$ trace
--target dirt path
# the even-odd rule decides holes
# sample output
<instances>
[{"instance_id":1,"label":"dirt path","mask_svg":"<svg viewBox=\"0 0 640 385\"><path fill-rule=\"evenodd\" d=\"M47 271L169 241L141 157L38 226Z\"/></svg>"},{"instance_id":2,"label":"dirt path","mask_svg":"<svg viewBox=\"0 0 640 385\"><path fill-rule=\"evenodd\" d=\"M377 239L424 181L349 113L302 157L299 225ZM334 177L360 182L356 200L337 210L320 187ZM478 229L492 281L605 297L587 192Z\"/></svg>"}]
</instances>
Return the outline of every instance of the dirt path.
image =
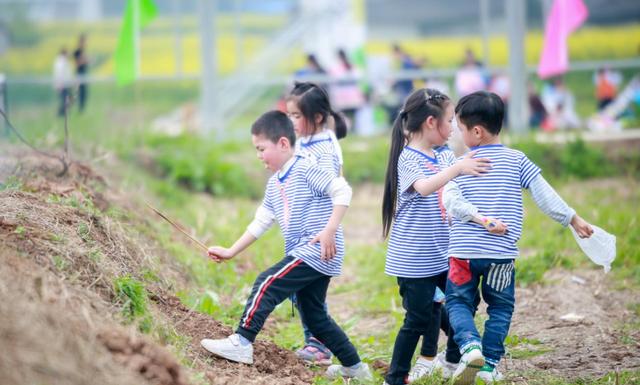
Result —
<instances>
[{"instance_id":1,"label":"dirt path","mask_svg":"<svg viewBox=\"0 0 640 385\"><path fill-rule=\"evenodd\" d=\"M548 352L524 359L507 358L502 364L506 372L524 372L528 370L543 370L550 374L570 379L600 377L608 372L619 370L640 369L640 332L638 315L629 307L638 306L639 290L617 289L611 275L606 275L600 270L578 270L571 272L560 270L553 270L544 275L549 284L517 289L517 304L510 334L533 341L540 341L539 345L524 344L512 348L513 353L550 350ZM517 382L527 383L521 374L509 378Z\"/></svg>"}]
</instances>

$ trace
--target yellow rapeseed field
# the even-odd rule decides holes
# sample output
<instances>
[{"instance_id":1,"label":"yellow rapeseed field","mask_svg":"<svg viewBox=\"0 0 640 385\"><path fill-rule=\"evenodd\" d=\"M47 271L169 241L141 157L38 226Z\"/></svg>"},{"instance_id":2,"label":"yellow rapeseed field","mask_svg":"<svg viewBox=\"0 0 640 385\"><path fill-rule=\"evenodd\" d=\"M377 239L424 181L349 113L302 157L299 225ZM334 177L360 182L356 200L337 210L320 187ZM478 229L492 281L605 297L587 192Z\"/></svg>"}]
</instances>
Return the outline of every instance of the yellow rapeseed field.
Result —
<instances>
[{"instance_id":1,"label":"yellow rapeseed field","mask_svg":"<svg viewBox=\"0 0 640 385\"><path fill-rule=\"evenodd\" d=\"M39 27L42 38L34 47L13 47L0 56L0 72L25 75L50 73L53 60L60 47L74 48L79 32L88 32L88 53L93 62L92 74L109 75L113 73L113 53L116 47L120 20L111 20L90 25L82 24L55 23ZM569 38L570 60L575 61L617 59L636 57L640 54L640 24L608 27L583 27ZM160 18L141 33L141 74L146 75L170 75L176 73L174 26L169 18ZM455 66L462 62L464 50L469 46L479 57L482 51L480 36L458 36L414 39L407 39L400 42L411 55L427 59L429 66L443 68ZM262 31L276 32L287 23L283 18L254 15L244 15L240 21L246 29L242 42L244 59L247 63L269 41ZM235 20L230 16L222 16L217 22L217 56L219 72L223 74L231 73L238 68L237 41L233 34ZM182 71L186 74L197 74L200 70L200 45L196 18L183 18L183 52ZM490 40L490 65L506 65L508 58L508 41L505 35L493 35ZM529 31L526 37L525 50L527 63L536 64L542 48L542 31ZM366 43L366 52L371 55L390 55L390 41L371 40ZM285 59L279 69L286 73L302 66L304 62L302 49L295 49L292 57Z\"/></svg>"}]
</instances>

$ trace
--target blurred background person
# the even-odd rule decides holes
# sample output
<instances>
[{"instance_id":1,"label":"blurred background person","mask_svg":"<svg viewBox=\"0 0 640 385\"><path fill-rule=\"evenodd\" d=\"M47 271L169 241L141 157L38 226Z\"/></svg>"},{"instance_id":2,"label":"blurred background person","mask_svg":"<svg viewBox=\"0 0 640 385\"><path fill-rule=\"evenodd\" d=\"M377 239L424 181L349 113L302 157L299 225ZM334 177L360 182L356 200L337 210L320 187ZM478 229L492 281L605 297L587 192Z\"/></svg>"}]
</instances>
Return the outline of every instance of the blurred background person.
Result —
<instances>
[{"instance_id":1,"label":"blurred background person","mask_svg":"<svg viewBox=\"0 0 640 385\"><path fill-rule=\"evenodd\" d=\"M575 99L572 92L566 86L562 77L555 77L551 83L546 83L542 90L541 99L544 106L548 114L547 118L542 126L545 131L553 131L559 129L575 129L580 127L581 122L575 110Z\"/></svg>"},{"instance_id":2,"label":"blurred background person","mask_svg":"<svg viewBox=\"0 0 640 385\"><path fill-rule=\"evenodd\" d=\"M86 53L86 34L81 34L78 39L78 44L73 54L75 66L75 72L78 84L78 94L77 98L78 108L81 113L84 110L88 94L88 84L85 78L88 74L88 67L89 65Z\"/></svg>"},{"instance_id":3,"label":"blurred background person","mask_svg":"<svg viewBox=\"0 0 640 385\"><path fill-rule=\"evenodd\" d=\"M482 64L475 57L475 55L471 49L467 48L465 51L465 59L463 64L460 69L456 72L454 82L457 95L460 98L474 92L487 89L487 84Z\"/></svg>"},{"instance_id":4,"label":"blurred background person","mask_svg":"<svg viewBox=\"0 0 640 385\"><path fill-rule=\"evenodd\" d=\"M340 49L336 52L338 61L336 65L331 68L330 74L333 79L329 88L332 104L336 110L341 111L346 117L349 123L349 127L353 129L355 115L357 110L364 105L365 101L364 95L358 83L358 78L359 74L356 68L351 62L343 49Z\"/></svg>"},{"instance_id":5,"label":"blurred background person","mask_svg":"<svg viewBox=\"0 0 640 385\"><path fill-rule=\"evenodd\" d=\"M595 92L598 110L601 111L614 100L618 92L618 87L621 81L621 75L617 72L612 71L605 68L600 68L594 75Z\"/></svg>"},{"instance_id":6,"label":"blurred background person","mask_svg":"<svg viewBox=\"0 0 640 385\"><path fill-rule=\"evenodd\" d=\"M57 115L61 117L65 116L67 105L67 100L72 95L70 93L73 80L72 68L68 56L67 50L64 46L60 50L54 61L53 68L53 85L59 99L59 104L57 112Z\"/></svg>"},{"instance_id":7,"label":"blurred background person","mask_svg":"<svg viewBox=\"0 0 640 385\"><path fill-rule=\"evenodd\" d=\"M528 93L529 115L529 124L531 127L538 128L540 127L547 117L547 112L545 107L541 100L539 95L533 83L528 81L527 88Z\"/></svg>"}]
</instances>

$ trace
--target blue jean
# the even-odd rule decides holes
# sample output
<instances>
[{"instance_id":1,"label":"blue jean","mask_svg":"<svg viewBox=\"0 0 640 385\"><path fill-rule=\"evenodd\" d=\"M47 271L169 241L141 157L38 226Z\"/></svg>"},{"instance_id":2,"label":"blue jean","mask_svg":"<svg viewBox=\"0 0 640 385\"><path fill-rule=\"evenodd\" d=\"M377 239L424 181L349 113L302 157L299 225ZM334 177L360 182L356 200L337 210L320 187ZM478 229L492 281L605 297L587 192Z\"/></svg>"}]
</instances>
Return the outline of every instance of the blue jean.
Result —
<instances>
[{"instance_id":1,"label":"blue jean","mask_svg":"<svg viewBox=\"0 0 640 385\"><path fill-rule=\"evenodd\" d=\"M513 259L460 259L451 257L446 290L446 307L454 334L454 339L462 351L471 344L481 345L483 354L488 363L496 366L504 354L504 341L508 333L515 304L515 272ZM474 300L479 284L483 300L488 304L487 312L489 317L485 324L484 334L481 338L474 324Z\"/></svg>"}]
</instances>

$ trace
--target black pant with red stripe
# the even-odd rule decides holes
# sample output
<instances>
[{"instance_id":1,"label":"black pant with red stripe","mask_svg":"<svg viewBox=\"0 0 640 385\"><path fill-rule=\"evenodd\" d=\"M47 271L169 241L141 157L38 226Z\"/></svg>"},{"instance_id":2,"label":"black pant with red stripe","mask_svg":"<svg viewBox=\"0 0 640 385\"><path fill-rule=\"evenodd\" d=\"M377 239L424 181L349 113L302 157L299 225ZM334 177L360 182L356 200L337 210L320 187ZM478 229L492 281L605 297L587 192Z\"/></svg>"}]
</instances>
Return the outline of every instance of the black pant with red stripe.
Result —
<instances>
[{"instance_id":1,"label":"black pant with red stripe","mask_svg":"<svg viewBox=\"0 0 640 385\"><path fill-rule=\"evenodd\" d=\"M238 328L236 332L253 342L263 326L266 319L276 306L291 296L295 292L303 320L313 335L332 351L344 366L351 366L357 364L360 360L356 349L342 330L329 315L324 306L327 290L331 277L317 271L299 259L288 256L259 275L254 284Z\"/></svg>"}]
</instances>

